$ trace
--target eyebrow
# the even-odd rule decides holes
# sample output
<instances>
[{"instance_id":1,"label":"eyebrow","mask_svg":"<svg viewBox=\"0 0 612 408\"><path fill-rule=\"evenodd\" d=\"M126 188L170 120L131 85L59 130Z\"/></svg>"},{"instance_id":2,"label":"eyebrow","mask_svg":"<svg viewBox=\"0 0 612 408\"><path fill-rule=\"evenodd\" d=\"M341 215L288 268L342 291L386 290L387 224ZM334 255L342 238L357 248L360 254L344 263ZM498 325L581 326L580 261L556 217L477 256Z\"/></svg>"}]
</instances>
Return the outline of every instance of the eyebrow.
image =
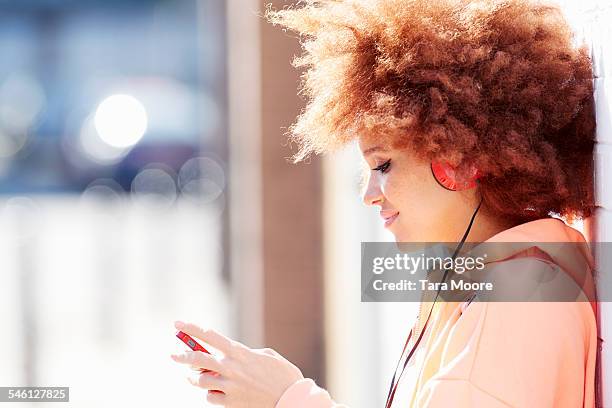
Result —
<instances>
[{"instance_id":1,"label":"eyebrow","mask_svg":"<svg viewBox=\"0 0 612 408\"><path fill-rule=\"evenodd\" d=\"M377 151L387 151L389 150L385 148L380 146L373 146L363 151L363 155L366 156Z\"/></svg>"}]
</instances>

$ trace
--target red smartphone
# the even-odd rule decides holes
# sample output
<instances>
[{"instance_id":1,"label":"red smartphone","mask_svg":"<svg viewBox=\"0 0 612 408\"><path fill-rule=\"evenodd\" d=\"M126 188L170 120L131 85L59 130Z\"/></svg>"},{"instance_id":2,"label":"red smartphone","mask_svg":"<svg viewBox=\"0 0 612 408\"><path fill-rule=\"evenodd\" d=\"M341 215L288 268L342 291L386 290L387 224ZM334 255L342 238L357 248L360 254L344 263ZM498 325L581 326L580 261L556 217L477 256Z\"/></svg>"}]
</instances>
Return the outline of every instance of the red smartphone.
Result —
<instances>
[{"instance_id":1,"label":"red smartphone","mask_svg":"<svg viewBox=\"0 0 612 408\"><path fill-rule=\"evenodd\" d=\"M212 354L207 350L189 335L179 330L176 334L177 339L178 338L194 351L201 351L210 354ZM205 369L201 369L200 372L212 372L211 370ZM216 390L209 390L209 392L222 393L222 391Z\"/></svg>"},{"instance_id":2,"label":"red smartphone","mask_svg":"<svg viewBox=\"0 0 612 408\"><path fill-rule=\"evenodd\" d=\"M190 336L187 334L179 330L178 332L177 330L176 336L194 351L201 351L210 354L212 354L202 346Z\"/></svg>"}]
</instances>

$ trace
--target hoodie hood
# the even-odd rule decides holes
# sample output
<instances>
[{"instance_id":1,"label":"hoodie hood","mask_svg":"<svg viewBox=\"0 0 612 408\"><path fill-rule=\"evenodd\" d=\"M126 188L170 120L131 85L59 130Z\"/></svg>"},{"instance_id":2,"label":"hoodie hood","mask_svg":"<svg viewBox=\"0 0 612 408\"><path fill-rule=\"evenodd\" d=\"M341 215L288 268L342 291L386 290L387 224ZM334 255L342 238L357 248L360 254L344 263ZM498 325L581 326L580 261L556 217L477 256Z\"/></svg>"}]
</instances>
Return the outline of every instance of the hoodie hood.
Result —
<instances>
[{"instance_id":1,"label":"hoodie hood","mask_svg":"<svg viewBox=\"0 0 612 408\"><path fill-rule=\"evenodd\" d=\"M593 276L594 262L589 245L582 234L577 230L565 224L562 220L555 218L544 218L521 224L498 233L469 251L474 256L483 253L487 254L485 264L489 264L523 256L534 256L542 260L554 263L572 278L582 289L584 293L591 302L595 303L595 288ZM500 245L488 245L494 243L500 243Z\"/></svg>"},{"instance_id":2,"label":"hoodie hood","mask_svg":"<svg viewBox=\"0 0 612 408\"><path fill-rule=\"evenodd\" d=\"M550 249L547 253L557 264L565 269L574 269L577 267L582 268L587 265L590 270L594 268L594 261L589 246L584 237L579 231L565 224L562 220L555 218L544 218L521 224L503 231L484 241L488 243L499 242L522 244L518 245L509 246L509 252L505 253L501 252L497 255L500 257L513 255L515 250L527 249L535 243L569 243L575 250L566 252L552 249L555 248L564 248L560 245L545 246ZM504 259L495 258L490 261ZM579 261L578 265L575 261Z\"/></svg>"}]
</instances>

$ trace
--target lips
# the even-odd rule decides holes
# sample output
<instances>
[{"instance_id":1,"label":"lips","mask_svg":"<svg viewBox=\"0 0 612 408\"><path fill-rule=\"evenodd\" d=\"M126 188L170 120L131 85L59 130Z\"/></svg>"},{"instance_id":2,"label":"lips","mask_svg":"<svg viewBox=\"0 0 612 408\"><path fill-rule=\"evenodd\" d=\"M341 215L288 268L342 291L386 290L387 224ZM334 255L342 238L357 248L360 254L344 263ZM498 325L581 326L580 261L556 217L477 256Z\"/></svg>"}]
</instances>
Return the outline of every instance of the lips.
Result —
<instances>
[{"instance_id":1,"label":"lips","mask_svg":"<svg viewBox=\"0 0 612 408\"><path fill-rule=\"evenodd\" d=\"M384 224L385 228L389 227L395 220L399 214L400 213L396 211L384 210L380 212L381 216L384 220Z\"/></svg>"}]
</instances>

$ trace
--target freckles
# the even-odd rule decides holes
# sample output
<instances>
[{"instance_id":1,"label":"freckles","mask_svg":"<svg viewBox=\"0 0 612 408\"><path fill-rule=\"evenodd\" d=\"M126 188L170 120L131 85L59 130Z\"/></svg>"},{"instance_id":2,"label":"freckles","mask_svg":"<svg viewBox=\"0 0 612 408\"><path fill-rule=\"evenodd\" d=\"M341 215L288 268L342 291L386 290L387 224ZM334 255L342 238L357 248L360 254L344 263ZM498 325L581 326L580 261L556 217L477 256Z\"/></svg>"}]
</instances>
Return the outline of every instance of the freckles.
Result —
<instances>
[{"instance_id":1,"label":"freckles","mask_svg":"<svg viewBox=\"0 0 612 408\"><path fill-rule=\"evenodd\" d=\"M390 177L385 181L383 192L384 190L385 195L396 196L406 198L405 196L411 194L411 190L414 190L415 181L405 175L404 177L400 176Z\"/></svg>"}]
</instances>

